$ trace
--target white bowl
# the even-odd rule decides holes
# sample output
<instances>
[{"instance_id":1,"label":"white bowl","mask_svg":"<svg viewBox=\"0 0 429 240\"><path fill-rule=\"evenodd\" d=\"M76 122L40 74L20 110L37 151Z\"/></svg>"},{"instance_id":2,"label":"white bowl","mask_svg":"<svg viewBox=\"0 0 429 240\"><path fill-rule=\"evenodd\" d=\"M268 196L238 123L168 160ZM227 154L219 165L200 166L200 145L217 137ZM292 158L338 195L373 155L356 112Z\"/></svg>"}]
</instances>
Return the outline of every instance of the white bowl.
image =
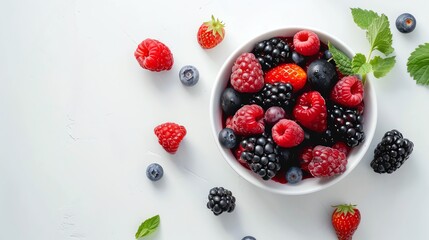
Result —
<instances>
[{"instance_id":1,"label":"white bowl","mask_svg":"<svg viewBox=\"0 0 429 240\"><path fill-rule=\"evenodd\" d=\"M288 195L300 195L315 192L331 186L347 176L359 163L368 149L375 132L377 117L377 110L376 95L370 79L367 79L365 86L365 100L364 123L365 141L351 151L348 156L347 170L342 174L334 177L326 178L310 178L302 180L300 183L294 185L288 184L282 184L271 180L265 181L256 174L242 166L234 156L230 149L225 148L221 146L218 140L218 135L222 128L222 111L220 103L220 97L222 92L228 83L234 61L243 53L251 51L257 42L274 37L284 36L285 37L292 36L297 32L304 29L310 30L314 32L319 36L320 40L326 44L329 41L337 48L350 57L354 56L354 52L345 44L333 36L322 31L305 27L285 27L287 28L276 29L256 36L245 43L232 53L220 69L211 93L210 106L210 117L213 135L217 145L224 158L228 163L238 174L249 182L258 187L273 192Z\"/></svg>"}]
</instances>

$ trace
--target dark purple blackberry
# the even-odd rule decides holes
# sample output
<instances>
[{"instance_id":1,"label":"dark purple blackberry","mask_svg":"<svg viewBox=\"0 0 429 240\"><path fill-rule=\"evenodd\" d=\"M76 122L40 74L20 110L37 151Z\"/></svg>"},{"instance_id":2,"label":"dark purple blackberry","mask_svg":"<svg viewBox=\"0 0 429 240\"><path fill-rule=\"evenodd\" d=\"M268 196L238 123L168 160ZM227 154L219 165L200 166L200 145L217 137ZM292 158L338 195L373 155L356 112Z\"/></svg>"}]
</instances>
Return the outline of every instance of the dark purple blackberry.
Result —
<instances>
[{"instance_id":1,"label":"dark purple blackberry","mask_svg":"<svg viewBox=\"0 0 429 240\"><path fill-rule=\"evenodd\" d=\"M414 144L410 140L403 138L403 135L399 131L395 130L387 131L382 139L382 140L377 146L374 151L374 158L371 162L371 166L375 172L380 173L392 173L402 166L402 165L409 157L413 150Z\"/></svg>"},{"instance_id":2,"label":"dark purple blackberry","mask_svg":"<svg viewBox=\"0 0 429 240\"><path fill-rule=\"evenodd\" d=\"M231 212L233 211L235 207L235 203L236 199L235 198L232 194L232 192L222 187L213 187L209 192L207 206L215 215L219 215L224 212Z\"/></svg>"},{"instance_id":3,"label":"dark purple blackberry","mask_svg":"<svg viewBox=\"0 0 429 240\"><path fill-rule=\"evenodd\" d=\"M259 136L246 138L241 141L241 145L244 149L240 157L245 160L252 171L258 174L263 180L268 180L275 176L281 167L279 160L279 156L277 150L277 145L273 142L272 138L268 137L264 134Z\"/></svg>"},{"instance_id":4,"label":"dark purple blackberry","mask_svg":"<svg viewBox=\"0 0 429 240\"><path fill-rule=\"evenodd\" d=\"M263 70L266 71L288 61L289 61L290 51L290 47L286 42L279 38L270 38L272 39L262 41L256 44L252 52L258 60L261 65Z\"/></svg>"},{"instance_id":5,"label":"dark purple blackberry","mask_svg":"<svg viewBox=\"0 0 429 240\"><path fill-rule=\"evenodd\" d=\"M365 135L363 131L363 116L359 113L357 109L353 109L344 107L334 104L328 106L328 130L330 130L332 135L331 135L335 141L342 141L350 147L355 147L359 145L365 139Z\"/></svg>"},{"instance_id":6,"label":"dark purple blackberry","mask_svg":"<svg viewBox=\"0 0 429 240\"><path fill-rule=\"evenodd\" d=\"M275 106L281 106L284 110L288 111L292 109L295 102L295 99L293 95L293 88L291 84L287 83L277 82L273 84L266 83L263 89L257 93L254 94L250 99L250 104L256 104L260 106L266 110L270 107Z\"/></svg>"},{"instance_id":7,"label":"dark purple blackberry","mask_svg":"<svg viewBox=\"0 0 429 240\"><path fill-rule=\"evenodd\" d=\"M336 142L336 140L331 129L327 129L325 132L318 134L318 137L319 143L325 146L329 146L329 147L333 146Z\"/></svg>"}]
</instances>

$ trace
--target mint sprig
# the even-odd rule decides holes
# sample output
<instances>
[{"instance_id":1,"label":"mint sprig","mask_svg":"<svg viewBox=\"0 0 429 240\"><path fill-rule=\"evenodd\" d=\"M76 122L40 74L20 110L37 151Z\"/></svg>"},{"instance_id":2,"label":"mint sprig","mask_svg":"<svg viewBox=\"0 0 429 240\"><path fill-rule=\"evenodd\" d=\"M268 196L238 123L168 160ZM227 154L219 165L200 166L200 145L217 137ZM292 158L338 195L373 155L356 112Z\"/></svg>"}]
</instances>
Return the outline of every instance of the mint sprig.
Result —
<instances>
[{"instance_id":1,"label":"mint sprig","mask_svg":"<svg viewBox=\"0 0 429 240\"><path fill-rule=\"evenodd\" d=\"M429 43L425 43L425 44L420 45L413 51L408 59L407 64L407 70L416 82L417 84L424 85L429 85Z\"/></svg>"},{"instance_id":2,"label":"mint sprig","mask_svg":"<svg viewBox=\"0 0 429 240\"><path fill-rule=\"evenodd\" d=\"M345 75L353 75L354 73L352 69L352 63L351 59L329 42L328 43L328 47L333 56L333 58L340 72Z\"/></svg>"},{"instance_id":3,"label":"mint sprig","mask_svg":"<svg viewBox=\"0 0 429 240\"><path fill-rule=\"evenodd\" d=\"M160 217L161 216L157 215L145 220L139 227L135 235L135 238L138 239L146 236L154 232L158 227L160 223Z\"/></svg>"},{"instance_id":4,"label":"mint sprig","mask_svg":"<svg viewBox=\"0 0 429 240\"><path fill-rule=\"evenodd\" d=\"M394 48L392 46L392 34L389 25L389 21L386 15L382 14L380 15L374 11L357 8L352 8L351 11L353 19L357 26L366 31L366 37L370 45L370 49L368 54L357 53L352 59L345 60L344 58L345 54L339 54L337 49L331 44L327 44L331 52L340 72L345 75L361 75L363 83L366 79L366 75L372 72L375 78L380 78L386 75L393 67L396 61L394 56L389 56L394 52ZM373 57L373 52L377 52L380 54Z\"/></svg>"}]
</instances>

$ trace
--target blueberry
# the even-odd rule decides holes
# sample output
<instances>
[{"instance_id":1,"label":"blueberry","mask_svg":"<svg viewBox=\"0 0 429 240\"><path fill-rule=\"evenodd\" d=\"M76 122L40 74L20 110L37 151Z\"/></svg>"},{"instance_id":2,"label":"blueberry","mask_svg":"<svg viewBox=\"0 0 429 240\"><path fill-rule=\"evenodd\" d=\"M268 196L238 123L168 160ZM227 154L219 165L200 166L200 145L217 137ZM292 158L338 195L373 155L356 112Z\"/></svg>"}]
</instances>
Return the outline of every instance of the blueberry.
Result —
<instances>
[{"instance_id":1,"label":"blueberry","mask_svg":"<svg viewBox=\"0 0 429 240\"><path fill-rule=\"evenodd\" d=\"M295 184L301 181L303 176L303 174L301 168L297 167L291 167L286 173L286 178L289 184Z\"/></svg>"},{"instance_id":2,"label":"blueberry","mask_svg":"<svg viewBox=\"0 0 429 240\"><path fill-rule=\"evenodd\" d=\"M163 167L156 163L152 163L147 167L146 172L147 177L152 181L157 181L161 179L163 175Z\"/></svg>"},{"instance_id":3,"label":"blueberry","mask_svg":"<svg viewBox=\"0 0 429 240\"><path fill-rule=\"evenodd\" d=\"M302 67L303 65L304 67L306 62L304 57L298 53L294 51L292 53L292 58L293 62Z\"/></svg>"},{"instance_id":4,"label":"blueberry","mask_svg":"<svg viewBox=\"0 0 429 240\"><path fill-rule=\"evenodd\" d=\"M244 236L246 237L242 238L242 240L255 240L257 239L252 236Z\"/></svg>"},{"instance_id":5,"label":"blueberry","mask_svg":"<svg viewBox=\"0 0 429 240\"><path fill-rule=\"evenodd\" d=\"M229 128L223 128L219 133L218 138L221 145L225 147L230 149L235 147L236 146L238 141L237 140L236 136L233 130Z\"/></svg>"},{"instance_id":6,"label":"blueberry","mask_svg":"<svg viewBox=\"0 0 429 240\"><path fill-rule=\"evenodd\" d=\"M325 50L323 55L324 59L328 60L332 58L333 58L333 57L332 53L328 50Z\"/></svg>"},{"instance_id":7,"label":"blueberry","mask_svg":"<svg viewBox=\"0 0 429 240\"><path fill-rule=\"evenodd\" d=\"M228 115L233 115L241 106L241 99L239 93L234 90L235 89L230 88L226 88L223 92L221 96L221 106L225 114L226 113Z\"/></svg>"},{"instance_id":8,"label":"blueberry","mask_svg":"<svg viewBox=\"0 0 429 240\"><path fill-rule=\"evenodd\" d=\"M199 77L199 72L195 67L190 65L185 65L187 66L182 67L179 73L179 78L183 85L188 86L193 86L198 83Z\"/></svg>"},{"instance_id":9,"label":"blueberry","mask_svg":"<svg viewBox=\"0 0 429 240\"><path fill-rule=\"evenodd\" d=\"M409 33L413 31L415 29L416 25L416 20L414 16L408 13L402 13L396 20L396 27L400 32L405 33Z\"/></svg>"},{"instance_id":10,"label":"blueberry","mask_svg":"<svg viewBox=\"0 0 429 240\"><path fill-rule=\"evenodd\" d=\"M308 80L313 89L319 91L323 96L327 96L331 91L331 90L338 80L338 77L335 66L331 64L324 59L319 59L312 62L309 66L307 70L307 74Z\"/></svg>"}]
</instances>

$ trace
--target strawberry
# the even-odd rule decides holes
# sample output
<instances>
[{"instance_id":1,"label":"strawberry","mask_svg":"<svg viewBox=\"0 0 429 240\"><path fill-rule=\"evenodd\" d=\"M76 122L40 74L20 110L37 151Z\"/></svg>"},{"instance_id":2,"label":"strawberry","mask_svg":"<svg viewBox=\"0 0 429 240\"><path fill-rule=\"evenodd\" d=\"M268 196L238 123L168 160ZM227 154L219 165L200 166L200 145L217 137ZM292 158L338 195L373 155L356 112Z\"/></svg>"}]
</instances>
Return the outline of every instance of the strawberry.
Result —
<instances>
[{"instance_id":1,"label":"strawberry","mask_svg":"<svg viewBox=\"0 0 429 240\"><path fill-rule=\"evenodd\" d=\"M175 123L169 122L158 125L159 126L155 127L154 132L158 139L159 144L168 152L172 154L176 153L179 147L180 143L186 135L186 131L185 127Z\"/></svg>"},{"instance_id":2,"label":"strawberry","mask_svg":"<svg viewBox=\"0 0 429 240\"><path fill-rule=\"evenodd\" d=\"M356 205L348 204L333 206L336 208L332 215L332 224L336 232L337 236L339 240L351 240L354 233L358 227L361 219L360 211L356 207Z\"/></svg>"},{"instance_id":3,"label":"strawberry","mask_svg":"<svg viewBox=\"0 0 429 240\"><path fill-rule=\"evenodd\" d=\"M142 68L152 71L161 72L159 71L169 70L172 68L174 61L173 56L169 48L164 44L154 39L146 39L140 43L137 48L134 54L136 59Z\"/></svg>"},{"instance_id":4,"label":"strawberry","mask_svg":"<svg viewBox=\"0 0 429 240\"><path fill-rule=\"evenodd\" d=\"M310 56L315 54L319 52L320 46L320 41L318 37L314 32L306 30L303 30L298 32L294 35L293 40L294 47L296 52L304 56Z\"/></svg>"},{"instance_id":5,"label":"strawberry","mask_svg":"<svg viewBox=\"0 0 429 240\"><path fill-rule=\"evenodd\" d=\"M331 97L332 101L346 107L355 107L359 105L362 101L364 96L364 87L361 81L355 76L345 76L341 80L337 82L333 89L332 88Z\"/></svg>"},{"instance_id":6,"label":"strawberry","mask_svg":"<svg viewBox=\"0 0 429 240\"><path fill-rule=\"evenodd\" d=\"M197 34L197 38L198 42L201 46L204 49L208 49L213 48L219 44L223 39L225 34L225 30L224 29L225 25L218 19L216 19L212 14L211 19L211 20L203 23L200 27Z\"/></svg>"},{"instance_id":7,"label":"strawberry","mask_svg":"<svg viewBox=\"0 0 429 240\"><path fill-rule=\"evenodd\" d=\"M320 93L316 91L308 92L301 95L298 99L293 111L293 114L296 120L303 126L313 131L320 132L324 132L327 128L327 111L326 104L324 98L320 94Z\"/></svg>"},{"instance_id":8,"label":"strawberry","mask_svg":"<svg viewBox=\"0 0 429 240\"><path fill-rule=\"evenodd\" d=\"M242 53L236 60L232 68L232 73L230 77L230 81L232 86L236 91L244 93L254 93L260 91L264 86L264 80L262 68L259 62L256 58L253 53Z\"/></svg>"},{"instance_id":9,"label":"strawberry","mask_svg":"<svg viewBox=\"0 0 429 240\"><path fill-rule=\"evenodd\" d=\"M263 133L265 129L264 122L264 110L259 106L254 104L252 105L245 105L238 110L233 117L230 124L232 129L236 134L241 135L246 135L259 134Z\"/></svg>"},{"instance_id":10,"label":"strawberry","mask_svg":"<svg viewBox=\"0 0 429 240\"><path fill-rule=\"evenodd\" d=\"M272 84L276 82L290 83L293 87L293 91L296 92L302 89L306 83L307 79L307 75L305 71L299 66L295 64L289 63L288 63L276 67L268 71L265 76L265 83L269 83Z\"/></svg>"},{"instance_id":11,"label":"strawberry","mask_svg":"<svg viewBox=\"0 0 429 240\"><path fill-rule=\"evenodd\" d=\"M273 126L272 131L272 137L275 143L281 147L287 148L294 147L300 144L304 139L304 130L295 122L291 120L286 119L282 119Z\"/></svg>"}]
</instances>

